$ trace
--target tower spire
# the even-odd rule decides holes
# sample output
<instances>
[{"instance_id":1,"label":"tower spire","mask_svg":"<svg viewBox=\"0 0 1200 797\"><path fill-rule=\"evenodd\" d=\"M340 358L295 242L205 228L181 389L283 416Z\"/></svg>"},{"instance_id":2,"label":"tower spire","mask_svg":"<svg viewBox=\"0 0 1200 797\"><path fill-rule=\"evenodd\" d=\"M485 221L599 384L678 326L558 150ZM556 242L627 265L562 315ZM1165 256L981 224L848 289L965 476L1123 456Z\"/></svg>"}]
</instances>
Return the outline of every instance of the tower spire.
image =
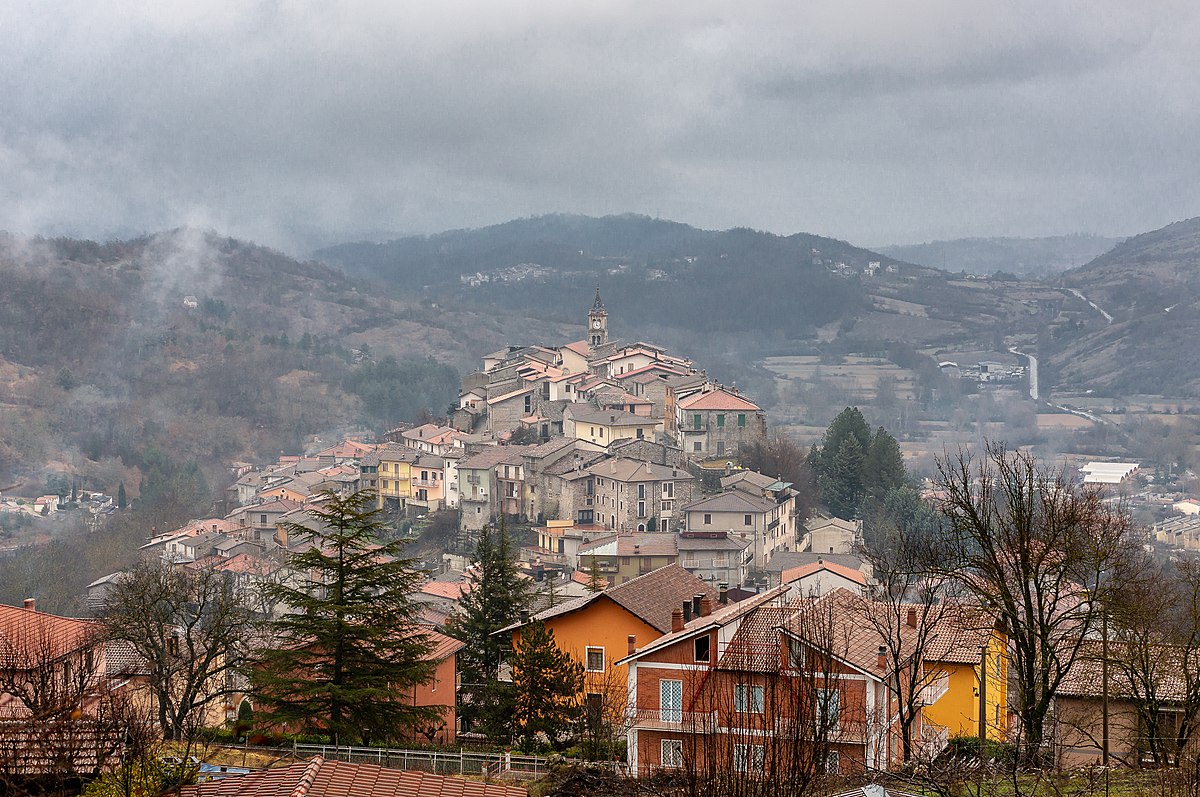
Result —
<instances>
[{"instance_id":1,"label":"tower spire","mask_svg":"<svg viewBox=\"0 0 1200 797\"><path fill-rule=\"evenodd\" d=\"M603 310L604 308L601 296L599 285L597 285L596 288L595 300L593 305L593 309Z\"/></svg>"}]
</instances>

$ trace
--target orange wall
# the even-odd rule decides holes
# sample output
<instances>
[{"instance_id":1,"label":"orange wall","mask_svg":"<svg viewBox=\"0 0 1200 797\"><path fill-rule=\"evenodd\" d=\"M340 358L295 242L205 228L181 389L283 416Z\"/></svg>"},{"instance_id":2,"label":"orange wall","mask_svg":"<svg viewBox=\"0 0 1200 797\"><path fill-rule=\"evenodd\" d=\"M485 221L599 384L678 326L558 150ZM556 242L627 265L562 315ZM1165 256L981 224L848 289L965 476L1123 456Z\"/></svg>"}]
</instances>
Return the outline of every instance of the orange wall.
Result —
<instances>
[{"instance_id":1,"label":"orange wall","mask_svg":"<svg viewBox=\"0 0 1200 797\"><path fill-rule=\"evenodd\" d=\"M628 654L627 635L635 635L637 647L643 647L659 637L658 631L603 595L581 610L547 620L545 625L553 631L557 645L586 666L586 647L604 647L606 674L584 673L587 681L586 691L596 691L602 694L616 690L624 696L627 687L627 666L613 667L613 663ZM518 630L514 635L514 646L520 639Z\"/></svg>"},{"instance_id":2,"label":"orange wall","mask_svg":"<svg viewBox=\"0 0 1200 797\"><path fill-rule=\"evenodd\" d=\"M417 706L432 706L441 707L444 727L437 731L433 739L429 739L421 734L416 734L414 738L419 741L425 741L439 743L452 743L455 737L456 718L455 713L456 681L456 658L453 654L439 663L431 680L414 688L413 697L413 704Z\"/></svg>"}]
</instances>

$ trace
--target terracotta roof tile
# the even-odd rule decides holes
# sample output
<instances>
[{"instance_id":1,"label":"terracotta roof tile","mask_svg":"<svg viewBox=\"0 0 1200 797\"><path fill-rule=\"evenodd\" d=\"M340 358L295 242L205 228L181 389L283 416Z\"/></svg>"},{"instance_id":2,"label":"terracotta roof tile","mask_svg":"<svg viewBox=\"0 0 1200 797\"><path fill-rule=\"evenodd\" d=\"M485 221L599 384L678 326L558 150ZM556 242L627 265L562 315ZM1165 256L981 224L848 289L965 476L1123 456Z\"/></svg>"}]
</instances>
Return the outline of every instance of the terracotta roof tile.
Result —
<instances>
[{"instance_id":1,"label":"terracotta roof tile","mask_svg":"<svg viewBox=\"0 0 1200 797\"><path fill-rule=\"evenodd\" d=\"M759 406L741 396L732 393L724 389L718 389L697 394L681 400L678 405L682 410L716 410L756 412L761 410Z\"/></svg>"},{"instance_id":2,"label":"terracotta roof tile","mask_svg":"<svg viewBox=\"0 0 1200 797\"><path fill-rule=\"evenodd\" d=\"M502 784L488 784L440 775L386 768L379 765L329 761L317 757L281 768L265 770L184 787L179 793L193 797L410 797L529 797L526 789Z\"/></svg>"}]
</instances>

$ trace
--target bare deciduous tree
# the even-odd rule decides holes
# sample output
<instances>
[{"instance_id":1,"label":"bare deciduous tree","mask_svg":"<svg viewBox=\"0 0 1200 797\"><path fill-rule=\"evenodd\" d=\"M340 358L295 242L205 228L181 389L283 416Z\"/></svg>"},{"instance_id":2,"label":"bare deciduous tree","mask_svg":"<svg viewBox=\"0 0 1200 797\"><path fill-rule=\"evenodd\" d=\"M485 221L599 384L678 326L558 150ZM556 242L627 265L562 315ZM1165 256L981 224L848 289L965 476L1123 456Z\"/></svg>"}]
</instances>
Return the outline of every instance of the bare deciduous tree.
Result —
<instances>
[{"instance_id":1,"label":"bare deciduous tree","mask_svg":"<svg viewBox=\"0 0 1200 797\"><path fill-rule=\"evenodd\" d=\"M185 739L210 710L226 697L243 689L239 671L256 619L222 573L209 569L186 569L158 560L141 562L115 582L100 614L108 639L128 644L145 663L149 676L148 685L156 706L158 722L164 738L171 740Z\"/></svg>"},{"instance_id":2,"label":"bare deciduous tree","mask_svg":"<svg viewBox=\"0 0 1200 797\"><path fill-rule=\"evenodd\" d=\"M1041 466L1031 454L1008 451L1000 444L989 444L979 460L964 451L938 462L939 509L946 520L950 554L945 560L946 571L956 575L965 590L996 613L1005 626L1010 644L1023 763L1040 763L1045 753L1046 725L1056 691L1078 657L1086 639L1098 629L1104 609L1099 592L1109 589L1128 544L1131 521L1122 507L1106 502L1098 488L1073 485L1064 474Z\"/></svg>"}]
</instances>

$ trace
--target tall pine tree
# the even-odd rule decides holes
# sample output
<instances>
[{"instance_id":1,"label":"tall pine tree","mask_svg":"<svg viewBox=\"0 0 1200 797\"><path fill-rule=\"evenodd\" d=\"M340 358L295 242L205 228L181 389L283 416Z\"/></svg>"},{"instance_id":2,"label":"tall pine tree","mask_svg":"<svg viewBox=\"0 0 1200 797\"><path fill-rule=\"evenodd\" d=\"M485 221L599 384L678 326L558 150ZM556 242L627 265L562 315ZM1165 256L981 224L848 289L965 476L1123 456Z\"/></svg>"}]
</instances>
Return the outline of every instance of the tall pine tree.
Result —
<instances>
[{"instance_id":1,"label":"tall pine tree","mask_svg":"<svg viewBox=\"0 0 1200 797\"><path fill-rule=\"evenodd\" d=\"M460 678L459 715L464 727L497 738L507 737L511 729L513 705L512 684L499 680L499 668L510 649L509 641L496 632L522 619L532 602L533 584L518 573L512 542L503 519L497 527L486 527L481 533L476 549L476 571L472 578L472 587L460 601L460 613L447 624L447 633L467 644L457 657Z\"/></svg>"},{"instance_id":2,"label":"tall pine tree","mask_svg":"<svg viewBox=\"0 0 1200 797\"><path fill-rule=\"evenodd\" d=\"M299 581L268 585L267 597L294 609L274 623L275 645L262 653L253 671L254 690L269 722L326 736L335 744L398 740L416 725L436 719L434 710L409 703L413 688L433 676L433 664L426 659L431 644L417 623L418 608L411 598L423 578L412 560L402 556L404 542L383 540L384 525L371 493L361 492L342 497L328 491L309 513L317 530L293 522L285 527L291 537L313 535L313 546L289 556L289 566Z\"/></svg>"},{"instance_id":3,"label":"tall pine tree","mask_svg":"<svg viewBox=\"0 0 1200 797\"><path fill-rule=\"evenodd\" d=\"M839 518L850 519L857 515L863 496L862 474L864 454L856 437L852 435L844 438L836 451L830 459L825 473L818 478L823 500L831 513Z\"/></svg>"},{"instance_id":4,"label":"tall pine tree","mask_svg":"<svg viewBox=\"0 0 1200 797\"><path fill-rule=\"evenodd\" d=\"M514 731L523 752L533 752L540 746L542 737L551 745L556 745L575 729L581 717L580 693L584 687L584 666L556 645L553 632L540 621L524 626L513 650L513 715Z\"/></svg>"}]
</instances>

